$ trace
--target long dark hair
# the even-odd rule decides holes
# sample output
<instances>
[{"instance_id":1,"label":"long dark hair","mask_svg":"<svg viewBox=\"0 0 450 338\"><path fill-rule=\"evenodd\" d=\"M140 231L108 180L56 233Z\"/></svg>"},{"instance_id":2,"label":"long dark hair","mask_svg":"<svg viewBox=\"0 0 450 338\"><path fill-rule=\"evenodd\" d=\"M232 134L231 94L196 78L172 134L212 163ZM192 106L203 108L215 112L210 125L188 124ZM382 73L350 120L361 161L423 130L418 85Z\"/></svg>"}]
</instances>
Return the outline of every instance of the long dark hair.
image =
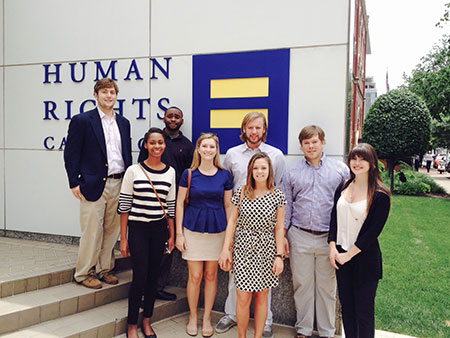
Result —
<instances>
[{"instance_id":1,"label":"long dark hair","mask_svg":"<svg viewBox=\"0 0 450 338\"><path fill-rule=\"evenodd\" d=\"M253 176L253 170L256 160L260 159L264 159L267 161L269 169L269 173L267 178L266 185L272 194L275 188L274 183L274 174L272 165L269 156L264 152L259 152L252 156L249 162L247 170L247 179L246 184L244 188L244 195L248 197L251 200L255 198L254 191L256 185L255 180Z\"/></svg>"},{"instance_id":2,"label":"long dark hair","mask_svg":"<svg viewBox=\"0 0 450 338\"><path fill-rule=\"evenodd\" d=\"M350 169L350 161L354 158L359 157L369 162L370 165L368 179L367 211L369 210L372 203L375 191L381 192L391 196L390 190L382 181L378 166L378 159L376 151L370 144L366 143L361 143L354 146L350 152L348 156L347 163ZM351 179L348 181L351 182L355 179L355 174L350 170Z\"/></svg>"}]
</instances>

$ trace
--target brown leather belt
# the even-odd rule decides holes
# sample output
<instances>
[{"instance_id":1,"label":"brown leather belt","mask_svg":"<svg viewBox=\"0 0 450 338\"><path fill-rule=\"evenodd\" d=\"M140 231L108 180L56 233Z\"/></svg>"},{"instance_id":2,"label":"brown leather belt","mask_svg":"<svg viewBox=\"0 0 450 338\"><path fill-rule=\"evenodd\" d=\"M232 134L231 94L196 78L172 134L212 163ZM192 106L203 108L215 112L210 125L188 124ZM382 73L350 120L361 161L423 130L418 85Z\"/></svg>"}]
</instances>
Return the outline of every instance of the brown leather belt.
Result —
<instances>
[{"instance_id":1,"label":"brown leather belt","mask_svg":"<svg viewBox=\"0 0 450 338\"><path fill-rule=\"evenodd\" d=\"M309 229L305 229L305 228L298 227L300 230L310 233L314 235L323 235L328 233L328 231L317 231Z\"/></svg>"}]
</instances>

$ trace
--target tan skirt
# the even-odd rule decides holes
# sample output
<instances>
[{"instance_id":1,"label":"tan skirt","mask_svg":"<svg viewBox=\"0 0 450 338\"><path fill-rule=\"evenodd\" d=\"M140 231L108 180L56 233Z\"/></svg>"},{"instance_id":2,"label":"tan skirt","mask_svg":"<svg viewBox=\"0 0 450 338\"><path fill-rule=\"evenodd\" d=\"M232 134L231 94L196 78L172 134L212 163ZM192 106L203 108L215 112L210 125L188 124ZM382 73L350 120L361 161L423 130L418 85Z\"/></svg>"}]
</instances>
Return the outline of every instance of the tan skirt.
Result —
<instances>
[{"instance_id":1,"label":"tan skirt","mask_svg":"<svg viewBox=\"0 0 450 338\"><path fill-rule=\"evenodd\" d=\"M186 260L195 261L218 261L222 248L225 236L225 231L218 233L206 233L194 232L184 227L184 234L186 242L186 250L182 254L182 258Z\"/></svg>"}]
</instances>

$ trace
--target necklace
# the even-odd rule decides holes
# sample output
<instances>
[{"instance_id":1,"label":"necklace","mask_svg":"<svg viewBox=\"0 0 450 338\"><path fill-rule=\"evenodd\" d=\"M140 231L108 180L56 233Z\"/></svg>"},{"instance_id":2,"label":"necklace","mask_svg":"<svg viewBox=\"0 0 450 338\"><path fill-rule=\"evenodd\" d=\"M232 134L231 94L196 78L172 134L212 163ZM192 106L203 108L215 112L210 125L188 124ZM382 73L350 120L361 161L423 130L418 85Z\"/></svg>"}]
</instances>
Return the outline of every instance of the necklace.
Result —
<instances>
[{"instance_id":1,"label":"necklace","mask_svg":"<svg viewBox=\"0 0 450 338\"><path fill-rule=\"evenodd\" d=\"M359 214L356 218L355 215L353 213L352 209L352 205L350 204L348 205L351 217L356 221L358 221L363 217L365 216L365 210L360 216ZM359 201L362 202L364 201ZM358 201L357 203L359 203Z\"/></svg>"},{"instance_id":2,"label":"necklace","mask_svg":"<svg viewBox=\"0 0 450 338\"><path fill-rule=\"evenodd\" d=\"M364 212L356 217L355 216L352 210L353 209L351 204L353 204L354 197L354 193L355 193L354 189L356 189L354 184L355 182L356 181L352 181L350 185L349 184L348 195L350 202L348 205L351 217L356 221L360 220L361 218L365 216L365 212ZM356 203L364 201L365 200L363 200L356 202Z\"/></svg>"},{"instance_id":3,"label":"necklace","mask_svg":"<svg viewBox=\"0 0 450 338\"><path fill-rule=\"evenodd\" d=\"M354 202L353 201L353 187L354 181L352 181L349 187L348 191L350 203Z\"/></svg>"}]
</instances>

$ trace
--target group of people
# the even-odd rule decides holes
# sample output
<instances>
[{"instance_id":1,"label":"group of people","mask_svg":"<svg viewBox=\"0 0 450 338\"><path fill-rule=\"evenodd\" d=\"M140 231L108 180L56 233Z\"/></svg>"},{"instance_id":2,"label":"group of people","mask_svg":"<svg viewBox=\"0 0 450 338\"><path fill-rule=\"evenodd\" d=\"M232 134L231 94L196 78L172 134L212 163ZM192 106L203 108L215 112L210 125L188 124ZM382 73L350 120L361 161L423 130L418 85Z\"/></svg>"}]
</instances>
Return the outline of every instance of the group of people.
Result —
<instances>
[{"instance_id":1,"label":"group of people","mask_svg":"<svg viewBox=\"0 0 450 338\"><path fill-rule=\"evenodd\" d=\"M112 79L101 79L94 86L97 109L75 116L70 123L64 157L70 187L75 197L80 199L81 240L74 280L88 288L102 288L102 283L117 284L118 279L114 272L113 248L120 233L120 248L122 255L131 257L133 277L129 295L127 337L138 337L138 315L143 295L143 319L141 329L145 337L157 337L150 323L156 298L171 300L177 297L165 291L172 253L176 245L188 267L187 295L190 313L185 333L192 336L198 335L198 306L201 284L204 279L204 309L200 333L206 337L225 332L237 324L239 337L246 337L252 299L255 303L255 337L272 337L271 289L277 286L284 267L285 256L290 258L297 320L295 324L297 338L311 337L315 318L319 337L333 337L335 332L336 286L339 290L346 337L374 337L374 302L378 281L382 276L381 254L378 238L388 217L390 206L390 193L381 181L376 151L366 143L355 145L348 156L347 165L324 155L325 135L321 128L313 125L303 128L298 137L305 157L287 171L284 156L280 150L266 143L268 127L266 117L260 112L251 112L244 117L241 127L241 144L227 150L222 166L218 136L212 133L202 133L194 145L179 131L184 119L181 109L171 106L164 114L165 129L151 128L145 135L137 164L131 165L130 123L112 110L118 95L118 86ZM225 316L213 327L210 319L217 291L218 267L230 272L228 296L225 305Z\"/></svg>"}]
</instances>

